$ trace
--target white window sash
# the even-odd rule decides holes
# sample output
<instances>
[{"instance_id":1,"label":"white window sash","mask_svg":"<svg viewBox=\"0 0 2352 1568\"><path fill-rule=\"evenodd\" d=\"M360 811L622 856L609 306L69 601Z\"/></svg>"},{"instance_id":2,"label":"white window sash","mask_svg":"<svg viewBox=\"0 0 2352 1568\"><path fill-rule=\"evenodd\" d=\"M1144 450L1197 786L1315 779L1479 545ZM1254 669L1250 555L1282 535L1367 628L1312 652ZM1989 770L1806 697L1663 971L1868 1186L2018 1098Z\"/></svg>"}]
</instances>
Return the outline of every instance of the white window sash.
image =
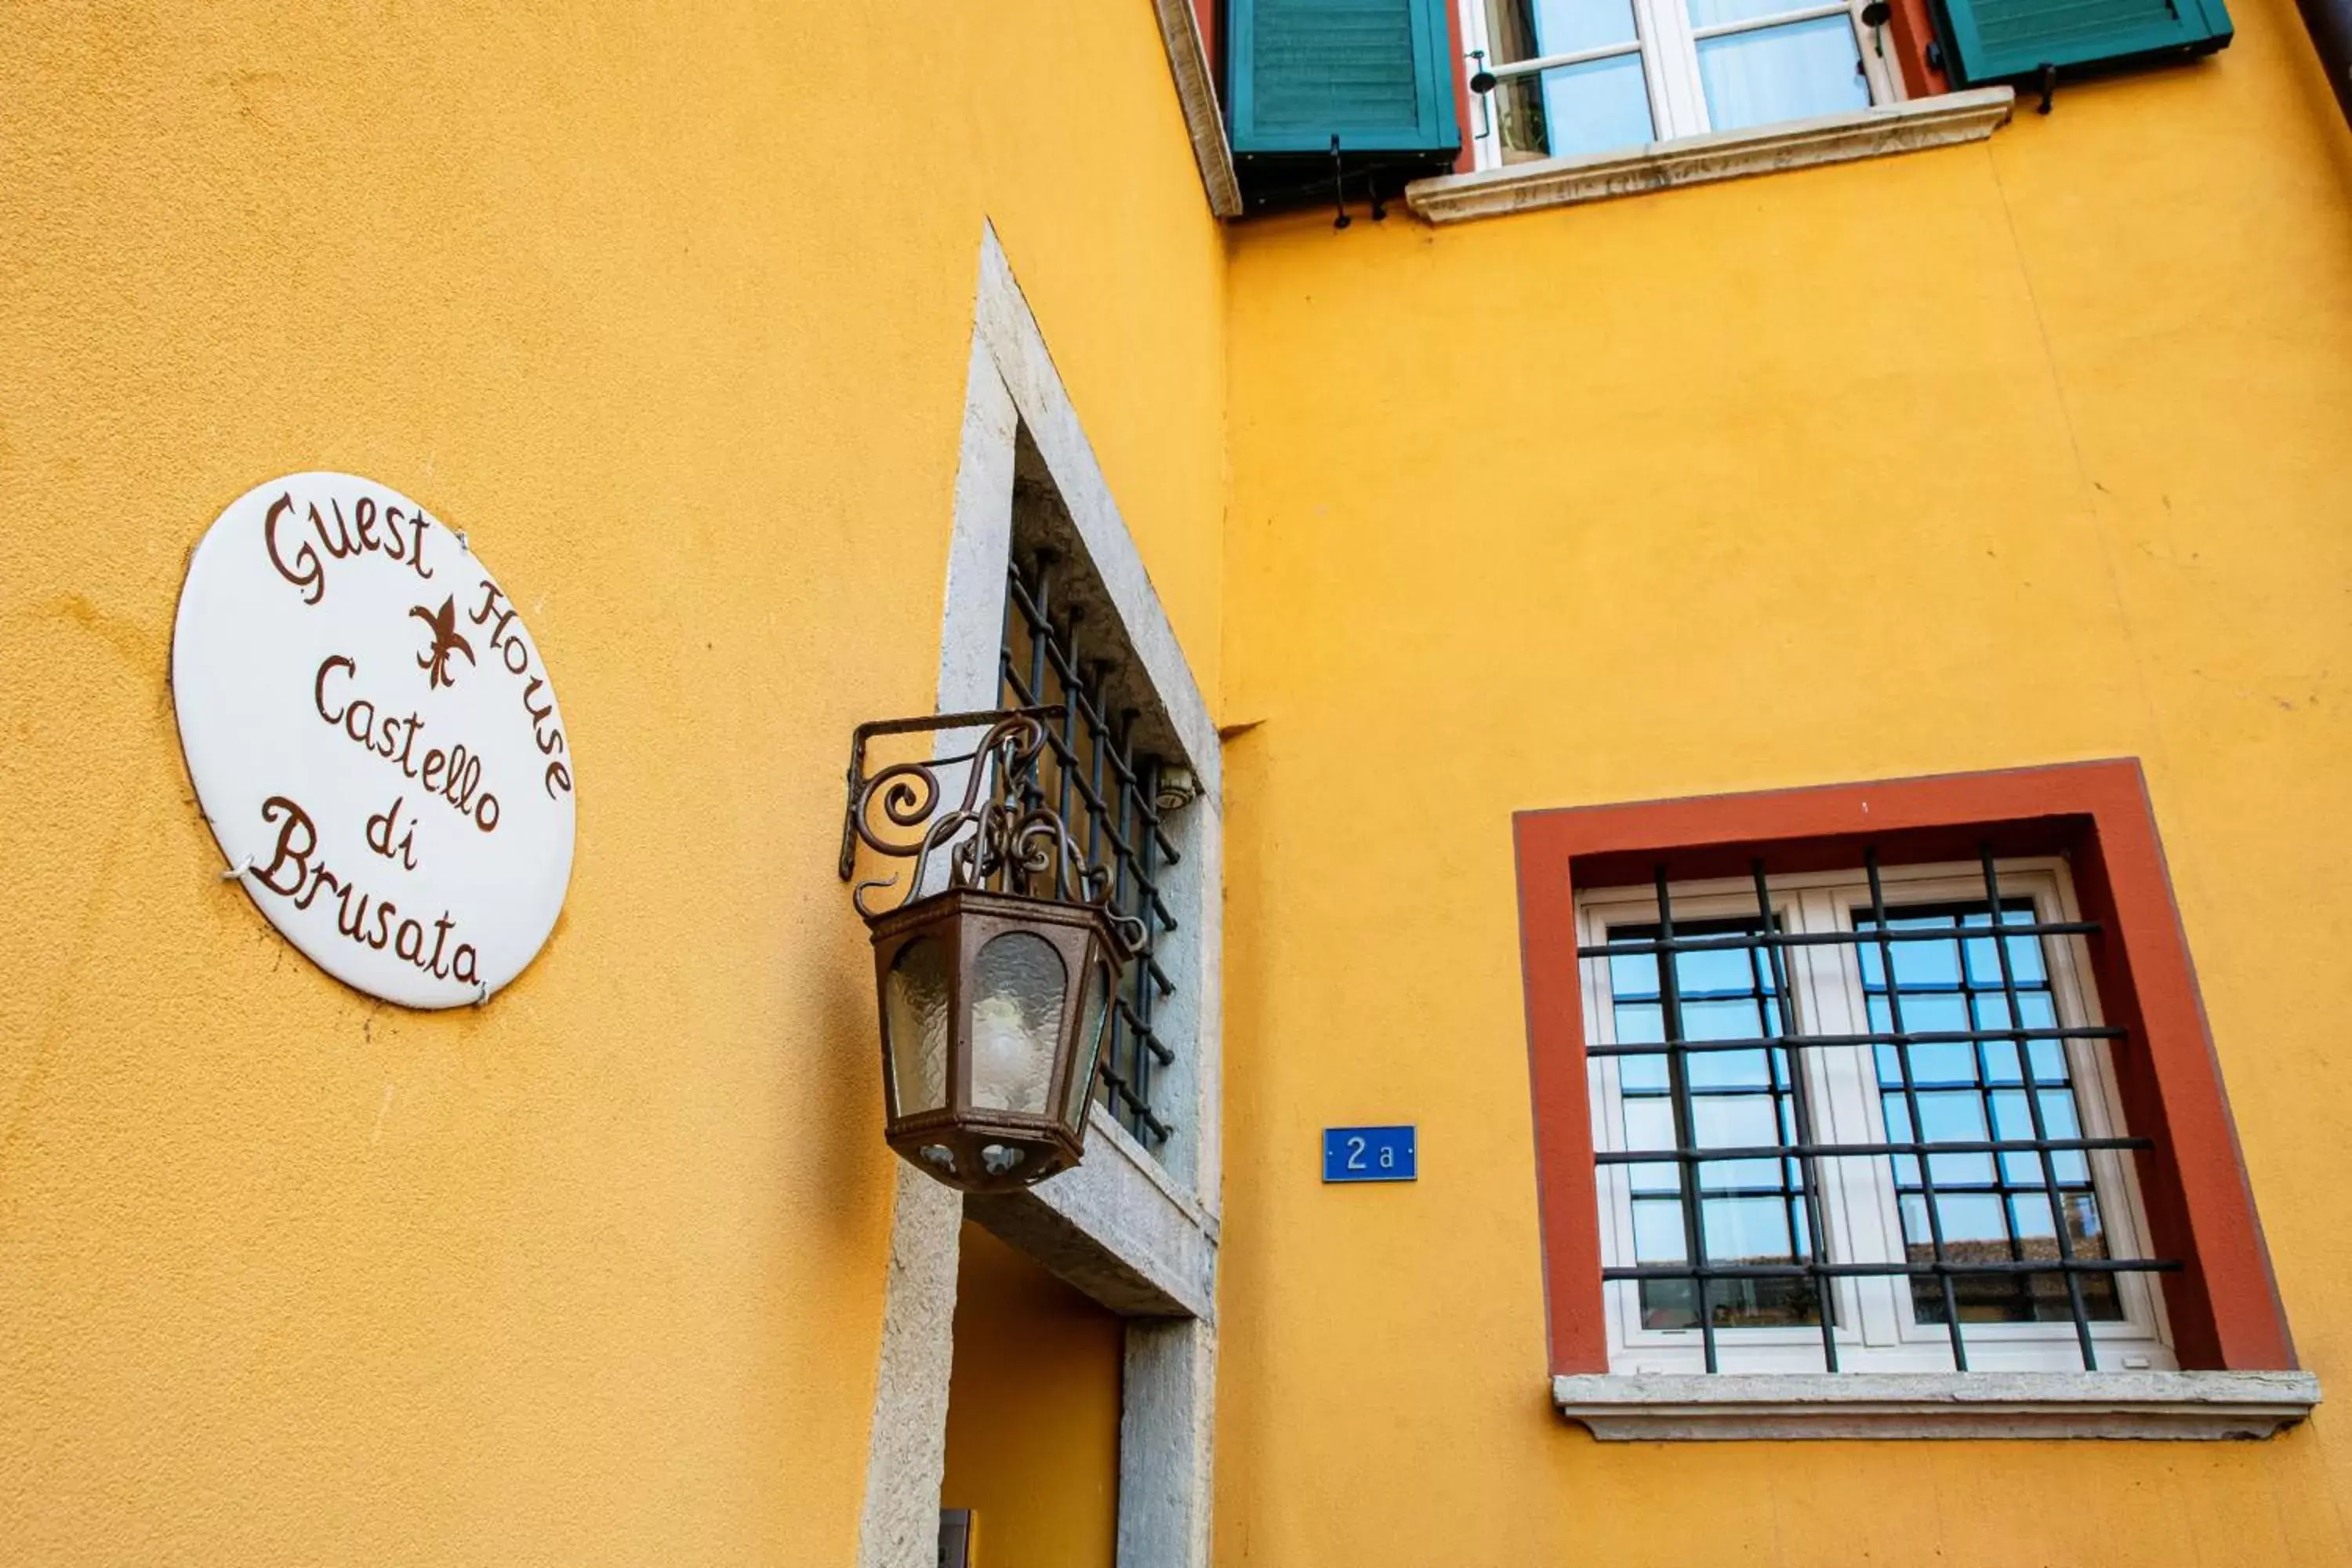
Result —
<instances>
[{"instance_id":1,"label":"white window sash","mask_svg":"<svg viewBox=\"0 0 2352 1568\"><path fill-rule=\"evenodd\" d=\"M1698 27L1691 26L1686 0L1631 0L1635 37L1632 40L1512 62L1495 60L1486 0L1459 0L1464 46L1502 84L1561 68L1641 53L1655 140L1664 142L1708 133L1713 129L1698 65L1697 46L1701 41L1847 14L1874 107L1904 100L1901 75L1887 57L1884 28L1873 29L1860 16L1868 0L1830 0L1823 4L1800 5L1759 17ZM1474 163L1480 169L1502 166L1500 108L1490 90L1472 113Z\"/></svg>"}]
</instances>

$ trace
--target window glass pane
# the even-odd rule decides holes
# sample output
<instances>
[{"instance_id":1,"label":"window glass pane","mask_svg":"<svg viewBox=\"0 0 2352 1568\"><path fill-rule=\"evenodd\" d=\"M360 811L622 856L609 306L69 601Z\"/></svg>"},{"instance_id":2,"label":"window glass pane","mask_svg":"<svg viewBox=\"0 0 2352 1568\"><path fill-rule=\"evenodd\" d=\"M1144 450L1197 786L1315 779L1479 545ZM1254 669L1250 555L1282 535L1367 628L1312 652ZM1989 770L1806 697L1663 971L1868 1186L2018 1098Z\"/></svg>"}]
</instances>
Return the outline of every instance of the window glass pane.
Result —
<instances>
[{"instance_id":1,"label":"window glass pane","mask_svg":"<svg viewBox=\"0 0 2352 1568\"><path fill-rule=\"evenodd\" d=\"M1816 1325L1820 1322L1818 1288L1808 1279L1799 1277L1718 1279L1712 1282L1709 1293L1713 1317L1717 1329L1762 1328Z\"/></svg>"},{"instance_id":2,"label":"window glass pane","mask_svg":"<svg viewBox=\"0 0 2352 1568\"><path fill-rule=\"evenodd\" d=\"M1712 128L1721 132L1868 108L1870 100L1853 27L1846 16L1835 16L1805 22L1718 36L1697 42L1698 61Z\"/></svg>"},{"instance_id":3,"label":"window glass pane","mask_svg":"<svg viewBox=\"0 0 2352 1568\"><path fill-rule=\"evenodd\" d=\"M1948 1254L1955 1261L2009 1260L2007 1223L2001 1199L1989 1194L1962 1193L1949 1194L1939 1191L1936 1196Z\"/></svg>"},{"instance_id":4,"label":"window glass pane","mask_svg":"<svg viewBox=\"0 0 2352 1568\"><path fill-rule=\"evenodd\" d=\"M2011 1222L2022 1249L2031 1252L2038 1240L2049 1242L2052 1256L2055 1254L2055 1230L2047 1196L2039 1191L2017 1194L2010 1200Z\"/></svg>"},{"instance_id":5,"label":"window glass pane","mask_svg":"<svg viewBox=\"0 0 2352 1568\"><path fill-rule=\"evenodd\" d=\"M1696 1145L1702 1148L1741 1148L1775 1145L1779 1141L1775 1104L1778 1095L1695 1096L1693 1121Z\"/></svg>"},{"instance_id":6,"label":"window glass pane","mask_svg":"<svg viewBox=\"0 0 2352 1568\"><path fill-rule=\"evenodd\" d=\"M1627 1045L1656 1043L1664 1039L1660 1008L1657 1005L1642 1003L1627 1004L1621 1001L1614 1009L1617 1043Z\"/></svg>"},{"instance_id":7,"label":"window glass pane","mask_svg":"<svg viewBox=\"0 0 2352 1568\"><path fill-rule=\"evenodd\" d=\"M2020 984L2040 984L2047 978L2042 969L2042 953L2038 939L2030 936L2006 938L2014 979ZM2013 916L2005 923L2016 923Z\"/></svg>"},{"instance_id":8,"label":"window glass pane","mask_svg":"<svg viewBox=\"0 0 2352 1568\"><path fill-rule=\"evenodd\" d=\"M1685 1205L1678 1166L1660 1162L1626 1167L1634 1192L1636 1262L1653 1266L1684 1259L1686 1226L1702 1222L1711 1261L1750 1267L1794 1266L1810 1253L1801 1163L1772 1153L1759 1158L1704 1161L1694 1166L1697 1214ZM1679 1105L1696 1148L1779 1150L1795 1139L1797 1109L1789 1051L1759 1047L1745 1050L1691 1050L1673 1068L1665 1053L1617 1059L1628 1148L1665 1148L1675 1140ZM1640 1026L1691 1042L1758 1037L1781 1026L1781 1000L1766 951L1750 942L1738 946L1702 949L1673 955L1676 1005L1669 1020L1655 989L1660 974L1645 955L1611 957L1614 1015L1622 1038L1627 1015L1641 1011ZM1820 1287L1802 1276L1710 1279L1705 1296L1717 1329L1818 1324ZM1637 1289L1642 1324L1651 1329L1696 1329L1700 1292L1695 1280L1645 1279ZM1700 940L1753 936L1761 921L1732 919L1678 922L1677 935ZM1655 941L1657 926L1610 928L1611 943Z\"/></svg>"},{"instance_id":9,"label":"window glass pane","mask_svg":"<svg viewBox=\"0 0 2352 1568\"><path fill-rule=\"evenodd\" d=\"M1534 0L1534 35L1538 52L1545 56L1573 52L1636 39L1631 0Z\"/></svg>"},{"instance_id":10,"label":"window glass pane","mask_svg":"<svg viewBox=\"0 0 2352 1568\"><path fill-rule=\"evenodd\" d=\"M1636 1262L1647 1264L1685 1261L1686 1254L1682 1208L1677 1201L1638 1200L1633 1205Z\"/></svg>"},{"instance_id":11,"label":"window glass pane","mask_svg":"<svg viewBox=\"0 0 2352 1568\"><path fill-rule=\"evenodd\" d=\"M1958 942L1914 939L1890 942L1896 978L1905 988L1957 986L1960 979ZM1948 928L1952 921L1942 918L1890 918L1890 931L1911 931Z\"/></svg>"},{"instance_id":12,"label":"window glass pane","mask_svg":"<svg viewBox=\"0 0 2352 1568\"><path fill-rule=\"evenodd\" d=\"M1727 1198L1706 1200L1704 1205L1705 1237L1707 1257L1714 1262L1735 1264L1776 1264L1801 1260L1791 1246L1790 1205L1780 1198Z\"/></svg>"},{"instance_id":13,"label":"window glass pane","mask_svg":"<svg viewBox=\"0 0 2352 1568\"><path fill-rule=\"evenodd\" d=\"M1773 1077L1768 1058L1779 1053L1759 1048L1748 1050L1724 1050L1692 1053L1685 1058L1688 1080L1694 1090L1732 1088L1763 1088L1772 1082Z\"/></svg>"},{"instance_id":14,"label":"window glass pane","mask_svg":"<svg viewBox=\"0 0 2352 1568\"><path fill-rule=\"evenodd\" d=\"M1678 1169L1675 1164L1643 1163L1626 1166L1632 1189L1637 1193L1659 1193L1673 1194L1678 1191L1680 1186Z\"/></svg>"},{"instance_id":15,"label":"window glass pane","mask_svg":"<svg viewBox=\"0 0 2352 1568\"><path fill-rule=\"evenodd\" d=\"M2046 1137L2055 1140L2080 1139L2083 1135L2072 1090L2063 1088L2042 1091L2039 1096ZM2086 1152L2080 1151L2056 1151L2051 1156L2057 1182L2067 1185L2087 1184L2089 1178Z\"/></svg>"},{"instance_id":16,"label":"window glass pane","mask_svg":"<svg viewBox=\"0 0 2352 1568\"><path fill-rule=\"evenodd\" d=\"M1507 160L1603 153L1639 145L1654 139L1649 103L1639 52L1629 53L1502 80L1494 95Z\"/></svg>"},{"instance_id":17,"label":"window glass pane","mask_svg":"<svg viewBox=\"0 0 2352 1568\"><path fill-rule=\"evenodd\" d=\"M1874 1052L1889 1141L1903 1142L1911 1134L1900 1079L1904 1056L1911 1062L1926 1141L2000 1141L2026 1146L1995 1155L1931 1155L1928 1164L1949 1262L2052 1263L2060 1259L2042 1153L2031 1146L2035 1131L2022 1075L2029 1062L2035 1077L2043 1131L2053 1141L2081 1137L2079 1111L2061 1041L2032 1040L2023 1062L2015 1041L1984 1041L1972 1047L1879 1046ZM1920 953L1944 955L1913 962L1903 952L1894 965L1906 1028L1927 1028L1919 1019L1962 1008L1968 1020L1951 1027L2009 1027L2010 1014L2001 967L1989 938L1915 944ZM1955 1276L1954 1294L1963 1322L2069 1321L2066 1275L2058 1270ZM2084 1152L2053 1151L2049 1159L2077 1260L2106 1257L2099 1201ZM2008 938L2018 1016L2028 1027L2054 1024L2054 999L2038 937ZM1907 1254L1914 1261L1930 1261L1935 1254L1918 1162L1914 1157L1892 1156ZM1986 928L1992 922L1981 902L1890 912L1890 926L1912 930ZM2112 1277L2077 1273L2086 1311L2094 1320L2115 1321L2123 1313ZM1911 1289L1917 1321L1941 1323L1945 1317L1942 1286L1932 1277L1914 1277ZM1888 1027L1884 970L1867 960L1864 971L1874 1027ZM2031 900L2005 901L2003 924L2034 920ZM1966 1076L1953 1052L1973 1050L1975 1060ZM1874 930L1869 910L1856 910L1856 930Z\"/></svg>"},{"instance_id":18,"label":"window glass pane","mask_svg":"<svg viewBox=\"0 0 2352 1568\"><path fill-rule=\"evenodd\" d=\"M1641 1281L1642 1327L1654 1330L1675 1330L1695 1328L1697 1322L1695 1281L1675 1279L1651 1279Z\"/></svg>"},{"instance_id":19,"label":"window glass pane","mask_svg":"<svg viewBox=\"0 0 2352 1568\"><path fill-rule=\"evenodd\" d=\"M1703 1162L1697 1166L1699 1185L1705 1192L1774 1190L1783 1188L1782 1162L1771 1158Z\"/></svg>"},{"instance_id":20,"label":"window glass pane","mask_svg":"<svg viewBox=\"0 0 2352 1568\"><path fill-rule=\"evenodd\" d=\"M1917 1044L1909 1047L1909 1061L1915 1085L1973 1085L1977 1080L1978 1058L1975 1048L1970 1044Z\"/></svg>"},{"instance_id":21,"label":"window glass pane","mask_svg":"<svg viewBox=\"0 0 2352 1568\"><path fill-rule=\"evenodd\" d=\"M1628 1093L1665 1090L1668 1082L1664 1056L1635 1055L1618 1058L1622 1089Z\"/></svg>"},{"instance_id":22,"label":"window glass pane","mask_svg":"<svg viewBox=\"0 0 2352 1568\"><path fill-rule=\"evenodd\" d=\"M2021 992L2013 1016L2006 996L1999 988L2001 983L1997 973L1979 982L1993 988L1973 997L1976 1023L1978 1028L2000 1028L2019 1026L2038 1028L2054 1027L2054 1004L2047 992L2023 990L2026 981L2018 980Z\"/></svg>"},{"instance_id":23,"label":"window glass pane","mask_svg":"<svg viewBox=\"0 0 2352 1568\"><path fill-rule=\"evenodd\" d=\"M2038 1084L2044 1086L2067 1083L2069 1076L2063 1042L2053 1039L2038 1039L2029 1042L2028 1058Z\"/></svg>"},{"instance_id":24,"label":"window glass pane","mask_svg":"<svg viewBox=\"0 0 2352 1568\"><path fill-rule=\"evenodd\" d=\"M1913 1033L1965 1031L1971 1026L1967 1000L1957 993L1911 990L1906 980L1901 996L1904 1029ZM1903 973L1903 966L1897 962L1898 977Z\"/></svg>"},{"instance_id":25,"label":"window glass pane","mask_svg":"<svg viewBox=\"0 0 2352 1568\"><path fill-rule=\"evenodd\" d=\"M2024 936L2007 938L2011 975L2020 985L2035 985L2044 981L2038 939ZM1990 937L1970 939L1965 943L1968 972L1971 981L1998 988L2001 982L2000 956ZM2032 920L2030 913L2012 911L2007 924ZM1971 925L1990 925L1981 916L1970 919Z\"/></svg>"},{"instance_id":26,"label":"window glass pane","mask_svg":"<svg viewBox=\"0 0 2352 1568\"><path fill-rule=\"evenodd\" d=\"M1503 64L1534 58L1539 52L1535 42L1534 21L1535 0L1486 0L1487 37L1491 64Z\"/></svg>"},{"instance_id":27,"label":"window glass pane","mask_svg":"<svg viewBox=\"0 0 2352 1568\"><path fill-rule=\"evenodd\" d=\"M1685 1039L1705 1041L1752 1039L1762 1037L1762 1017L1756 1002L1750 999L1713 999L1693 1000L1685 998L1682 1007ZM1745 1056L1749 1053L1712 1053L1716 1055Z\"/></svg>"},{"instance_id":28,"label":"window glass pane","mask_svg":"<svg viewBox=\"0 0 2352 1568\"><path fill-rule=\"evenodd\" d=\"M1709 949L1676 954L1675 972L1679 990L1686 1001L1711 995L1749 995L1756 988L1756 978L1750 960L1753 948Z\"/></svg>"},{"instance_id":29,"label":"window glass pane","mask_svg":"<svg viewBox=\"0 0 2352 1568\"><path fill-rule=\"evenodd\" d=\"M1938 1212L1945 1221L1947 1255L1952 1261L2051 1262L2061 1258L2044 1195L2021 1193L2010 1200L2003 1215L1990 1213L1980 1196L1938 1197ZM1954 1276L1954 1292L1962 1322L2065 1322L2072 1315L2064 1273L2054 1270L2044 1275L2018 1272ZM2069 1245L2076 1260L2097 1260L2108 1257L2095 1195L2085 1192L2066 1197ZM2113 1275L2079 1270L2076 1275L2087 1318L2095 1321L2119 1321L2124 1314ZM1903 1200L1902 1210L1908 1256L1917 1263L1933 1258L1923 1201L1915 1194ZM1914 1313L1920 1323L1946 1321L1940 1284L1932 1277L1913 1278Z\"/></svg>"},{"instance_id":30,"label":"window glass pane","mask_svg":"<svg viewBox=\"0 0 2352 1568\"><path fill-rule=\"evenodd\" d=\"M1883 1085L1898 1085L1901 1081L1904 1058L1898 1053L1898 1047L1882 1042L1873 1047L1878 1077ZM1875 1015L1883 1009L1883 998L1872 998L1874 1017L1870 1028L1874 1032L1884 1029L1886 1026L1875 1021Z\"/></svg>"},{"instance_id":31,"label":"window glass pane","mask_svg":"<svg viewBox=\"0 0 2352 1568\"><path fill-rule=\"evenodd\" d=\"M1609 958L1611 990L1620 999L1654 998L1659 994L1659 975L1655 955L1648 953L1613 954Z\"/></svg>"},{"instance_id":32,"label":"window glass pane","mask_svg":"<svg viewBox=\"0 0 2352 1568\"><path fill-rule=\"evenodd\" d=\"M1988 1137L1981 1095L1970 1090L1923 1090L1916 1095L1923 1141L1932 1142L1942 1142L1983 1141Z\"/></svg>"},{"instance_id":33,"label":"window glass pane","mask_svg":"<svg viewBox=\"0 0 2352 1568\"><path fill-rule=\"evenodd\" d=\"M1636 40L1636 32L1631 0L1487 0L1489 62L1497 66Z\"/></svg>"},{"instance_id":34,"label":"window glass pane","mask_svg":"<svg viewBox=\"0 0 2352 1568\"><path fill-rule=\"evenodd\" d=\"M1703 28L1723 25L1759 20L1793 10L1804 8L1803 0L1688 0L1688 15L1694 27Z\"/></svg>"},{"instance_id":35,"label":"window glass pane","mask_svg":"<svg viewBox=\"0 0 2352 1568\"><path fill-rule=\"evenodd\" d=\"M1950 1142L1985 1142L1988 1138L1982 1097L1975 1090L1920 1092L1917 1098L1923 1141L1930 1143ZM1990 1183L1993 1179L1993 1157L1986 1153L1930 1154L1929 1174L1937 1187Z\"/></svg>"},{"instance_id":36,"label":"window glass pane","mask_svg":"<svg viewBox=\"0 0 2352 1568\"><path fill-rule=\"evenodd\" d=\"M1626 1149L1633 1151L1666 1150L1674 1147L1674 1127L1670 1104L1663 1099L1640 1099L1628 1097L1623 1107L1623 1127ZM2022 1098L2018 1097L2022 1115Z\"/></svg>"},{"instance_id":37,"label":"window glass pane","mask_svg":"<svg viewBox=\"0 0 2352 1568\"><path fill-rule=\"evenodd\" d=\"M1882 1106L1888 1142L1900 1143L1912 1141L1913 1133L1906 1098L1899 1091L1882 1094ZM1916 1155L1900 1154L1891 1157L1898 1186L1906 1191L1920 1183L1920 1168ZM1891 1069L1883 1069L1885 1082L1898 1082Z\"/></svg>"},{"instance_id":38,"label":"window glass pane","mask_svg":"<svg viewBox=\"0 0 2352 1568\"><path fill-rule=\"evenodd\" d=\"M2026 1098L2022 1092L2000 1092L1990 1095L1994 1136L2004 1141L2028 1141L2034 1137ZM2000 1156L2003 1183L2021 1186L2041 1186L2042 1175L2039 1154L2030 1152Z\"/></svg>"}]
</instances>

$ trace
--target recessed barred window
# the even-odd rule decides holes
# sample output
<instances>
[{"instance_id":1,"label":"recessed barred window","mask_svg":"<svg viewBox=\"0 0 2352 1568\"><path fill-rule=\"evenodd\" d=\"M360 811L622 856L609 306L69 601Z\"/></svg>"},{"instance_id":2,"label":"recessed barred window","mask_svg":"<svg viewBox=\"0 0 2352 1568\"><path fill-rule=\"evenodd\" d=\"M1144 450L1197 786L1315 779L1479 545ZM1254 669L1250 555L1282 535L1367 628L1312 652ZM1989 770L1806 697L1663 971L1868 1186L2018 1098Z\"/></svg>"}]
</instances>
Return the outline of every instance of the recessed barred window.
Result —
<instances>
[{"instance_id":1,"label":"recessed barred window","mask_svg":"<svg viewBox=\"0 0 2352 1568\"><path fill-rule=\"evenodd\" d=\"M1109 1111L1150 1149L1160 1149L1172 1129L1153 1100L1155 1076L1175 1063L1174 1049L1155 1020L1164 1016L1176 987L1161 957L1161 942L1178 928L1162 892L1163 878L1178 864L1178 851L1160 818L1161 759L1141 740L1140 700L1129 700L1139 679L1115 626L1088 625L1078 570L1055 551L1035 549L1012 562L1001 660L1001 695L1007 707L1061 705L1033 773L1009 785L1055 809L1090 861L1110 874L1114 908L1141 921L1144 944L1119 976L1096 1092Z\"/></svg>"},{"instance_id":2,"label":"recessed barred window","mask_svg":"<svg viewBox=\"0 0 2352 1568\"><path fill-rule=\"evenodd\" d=\"M2063 858L1997 859L1988 849L1977 863L1881 868L1873 850L1849 869L1769 876L1760 860L1744 879L1589 889L1577 899L1610 1360L1615 1371L2172 1367L2158 1274L2179 1265L2150 1255L2132 1157L2150 1145L2125 1128L2110 1052L2124 1031L2104 1024L2083 944L2099 927L2081 918Z\"/></svg>"}]
</instances>

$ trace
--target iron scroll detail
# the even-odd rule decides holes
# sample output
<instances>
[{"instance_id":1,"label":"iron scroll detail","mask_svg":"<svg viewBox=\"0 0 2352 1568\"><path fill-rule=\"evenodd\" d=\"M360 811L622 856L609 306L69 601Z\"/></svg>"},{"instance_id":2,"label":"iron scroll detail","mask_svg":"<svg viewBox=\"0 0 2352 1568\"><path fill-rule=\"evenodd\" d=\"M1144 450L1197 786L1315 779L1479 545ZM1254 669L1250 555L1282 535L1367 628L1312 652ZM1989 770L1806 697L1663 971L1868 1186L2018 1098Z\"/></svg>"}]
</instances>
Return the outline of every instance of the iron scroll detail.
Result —
<instances>
[{"instance_id":1,"label":"iron scroll detail","mask_svg":"<svg viewBox=\"0 0 2352 1568\"><path fill-rule=\"evenodd\" d=\"M847 776L847 804L837 870L842 881L853 879L858 846L891 859L913 861L907 873L856 881L851 892L858 913L870 923L920 897L944 864L944 889L981 889L1090 908L1101 916L1123 958L1140 949L1145 938L1141 921L1111 909L1111 875L1083 854L1059 813L1041 803L1022 804L1012 784L1034 774L1047 741L1045 721L1066 714L1059 704L874 721L856 729ZM971 749L887 765L869 775L866 772L866 745L878 736L984 727L984 733ZM959 770L964 774L961 795L948 806L949 777ZM896 900L877 904L868 895L894 890Z\"/></svg>"}]
</instances>

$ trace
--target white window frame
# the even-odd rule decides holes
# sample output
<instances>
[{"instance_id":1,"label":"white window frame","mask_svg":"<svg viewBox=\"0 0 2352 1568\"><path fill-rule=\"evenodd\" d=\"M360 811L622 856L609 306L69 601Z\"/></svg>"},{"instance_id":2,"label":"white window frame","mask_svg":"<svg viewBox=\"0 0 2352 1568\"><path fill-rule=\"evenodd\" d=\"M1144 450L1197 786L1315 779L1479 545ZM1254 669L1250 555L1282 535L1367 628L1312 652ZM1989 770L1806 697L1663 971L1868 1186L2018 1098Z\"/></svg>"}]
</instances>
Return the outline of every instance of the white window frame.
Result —
<instances>
[{"instance_id":1,"label":"white window frame","mask_svg":"<svg viewBox=\"0 0 2352 1568\"><path fill-rule=\"evenodd\" d=\"M1873 28L1862 20L1868 0L1826 0L1813 4L1794 3L1767 16L1700 28L1689 23L1688 0L1631 0L1634 40L1499 64L1494 55L1486 0L1458 0L1465 47L1471 57L1471 74L1482 66L1501 82L1563 67L1638 53L1642 60L1655 142L1667 142L1713 132L1696 48L1702 39L1847 14L1874 108L1905 100L1901 72L1894 68L1885 25ZM1471 120L1475 166L1481 170L1504 166L1496 90L1476 95Z\"/></svg>"},{"instance_id":2,"label":"white window frame","mask_svg":"<svg viewBox=\"0 0 2352 1568\"><path fill-rule=\"evenodd\" d=\"M1838 1278L1833 1283L1841 1372L1950 1372L1949 1329L1916 1319L1906 1276ZM1893 1171L1886 1157L1818 1161L1823 1229L1834 1261L1898 1261L1905 1255ZM1885 1140L1875 1061L1868 1046L1809 1047L1798 1052L1816 1139L1853 1143ZM1800 1035L1866 1032L1860 954L1851 943L1784 948L1788 993ZM1612 1373L1676 1373L1705 1370L1701 1331L1645 1329L1639 1324L1638 1281L1610 1281L1601 1287ZM2176 1369L2161 1292L2145 1270L2115 1275L2123 1320L2090 1325L2102 1370ZM1964 1323L1962 1332L1971 1372L2081 1371L2074 1323ZM1853 910L1871 904L1864 874L1856 868L1771 879L1774 912L1791 931L1853 931ZM1819 1373L1822 1370L1821 1329L1811 1326L1716 1330L1719 1371ZM2148 1256L2145 1207L2130 1161L2121 1151L2092 1151L2088 1160L2113 1257ZM2084 1138L2120 1136L2125 1124L2107 1039L2063 1039ZM2031 897L2037 924L2081 920L2067 864L2060 857L1997 860L2003 900ZM1974 864L1885 868L1881 881L1888 908L1983 900L1983 871ZM2104 1025L2081 937L2042 938L2059 1025L2072 1028ZM1580 945L1604 942L1610 927L1657 921L1655 892L1632 886L1580 892L1577 913ZM1597 1169L1603 1268L1628 1267L1634 1259L1631 1181L1627 1166L1605 1163ZM1756 914L1754 881L1732 879L1668 886L1677 923ZM1594 1056L1587 1060L1595 1151L1622 1151L1626 1144L1616 1056ZM1596 1044L1615 1044L1608 960L1582 960L1586 1037Z\"/></svg>"}]
</instances>

